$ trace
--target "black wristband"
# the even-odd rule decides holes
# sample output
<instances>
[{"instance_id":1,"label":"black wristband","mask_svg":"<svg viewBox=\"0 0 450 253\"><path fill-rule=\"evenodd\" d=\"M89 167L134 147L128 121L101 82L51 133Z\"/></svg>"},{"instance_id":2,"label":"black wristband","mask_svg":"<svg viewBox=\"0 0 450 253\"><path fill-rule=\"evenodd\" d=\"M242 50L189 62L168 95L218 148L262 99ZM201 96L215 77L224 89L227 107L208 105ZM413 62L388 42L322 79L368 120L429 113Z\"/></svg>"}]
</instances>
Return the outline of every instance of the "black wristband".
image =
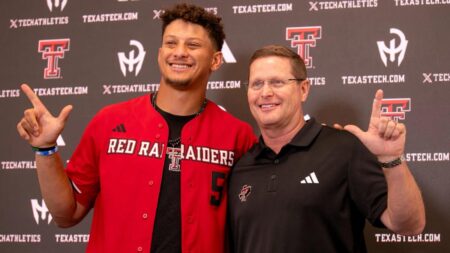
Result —
<instances>
[{"instance_id":1,"label":"black wristband","mask_svg":"<svg viewBox=\"0 0 450 253\"><path fill-rule=\"evenodd\" d=\"M54 146L43 148L36 147L32 146L32 148L31 146L32 150L36 152L37 151L47 151L55 149L56 146Z\"/></svg>"},{"instance_id":2,"label":"black wristband","mask_svg":"<svg viewBox=\"0 0 450 253\"><path fill-rule=\"evenodd\" d=\"M405 160L403 155L401 155L401 156L391 161L387 162L379 162L380 166L383 168L389 169L395 167L399 165Z\"/></svg>"}]
</instances>

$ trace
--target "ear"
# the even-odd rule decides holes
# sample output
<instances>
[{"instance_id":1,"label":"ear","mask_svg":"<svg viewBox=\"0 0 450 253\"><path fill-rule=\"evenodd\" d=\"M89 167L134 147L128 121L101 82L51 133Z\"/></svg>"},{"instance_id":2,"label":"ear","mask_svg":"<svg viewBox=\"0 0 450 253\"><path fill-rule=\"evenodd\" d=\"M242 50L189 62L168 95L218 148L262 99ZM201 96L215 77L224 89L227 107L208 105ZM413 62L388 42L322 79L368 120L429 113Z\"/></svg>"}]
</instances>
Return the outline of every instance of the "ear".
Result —
<instances>
[{"instance_id":1,"label":"ear","mask_svg":"<svg viewBox=\"0 0 450 253\"><path fill-rule=\"evenodd\" d=\"M300 85L301 93L301 101L304 103L306 101L309 94L310 86L310 82L307 78L307 80L302 81Z\"/></svg>"},{"instance_id":2,"label":"ear","mask_svg":"<svg viewBox=\"0 0 450 253\"><path fill-rule=\"evenodd\" d=\"M210 66L211 71L215 71L219 69L223 62L223 56L221 51L218 51L214 53L212 58L211 67Z\"/></svg>"}]
</instances>

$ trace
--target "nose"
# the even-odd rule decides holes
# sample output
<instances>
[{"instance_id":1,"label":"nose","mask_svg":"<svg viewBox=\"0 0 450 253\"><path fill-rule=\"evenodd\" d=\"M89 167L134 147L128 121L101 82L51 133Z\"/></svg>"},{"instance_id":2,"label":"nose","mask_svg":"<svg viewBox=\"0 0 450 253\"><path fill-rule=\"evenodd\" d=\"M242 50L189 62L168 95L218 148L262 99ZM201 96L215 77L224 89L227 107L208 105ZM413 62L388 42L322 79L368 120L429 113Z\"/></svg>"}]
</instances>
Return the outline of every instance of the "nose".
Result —
<instances>
[{"instance_id":1,"label":"nose","mask_svg":"<svg viewBox=\"0 0 450 253\"><path fill-rule=\"evenodd\" d=\"M261 89L261 96L264 97L272 96L273 94L273 87L266 81Z\"/></svg>"},{"instance_id":2,"label":"nose","mask_svg":"<svg viewBox=\"0 0 450 253\"><path fill-rule=\"evenodd\" d=\"M177 45L174 51L174 56L178 58L183 58L187 56L188 54L187 47L183 44L181 43Z\"/></svg>"}]
</instances>

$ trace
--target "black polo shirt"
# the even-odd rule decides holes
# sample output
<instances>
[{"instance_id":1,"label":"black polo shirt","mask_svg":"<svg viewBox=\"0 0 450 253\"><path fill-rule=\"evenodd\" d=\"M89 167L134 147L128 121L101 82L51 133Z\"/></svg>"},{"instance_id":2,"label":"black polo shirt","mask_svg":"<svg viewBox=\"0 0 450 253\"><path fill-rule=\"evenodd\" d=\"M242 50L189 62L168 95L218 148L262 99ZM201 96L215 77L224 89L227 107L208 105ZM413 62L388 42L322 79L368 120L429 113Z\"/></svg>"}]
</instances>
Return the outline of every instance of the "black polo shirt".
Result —
<instances>
[{"instance_id":1,"label":"black polo shirt","mask_svg":"<svg viewBox=\"0 0 450 253\"><path fill-rule=\"evenodd\" d=\"M387 187L384 175L375 158L356 137L349 133L321 125L310 119L289 144L285 145L278 155L265 145L263 139L238 161L231 175L229 189L229 221L231 248L237 253L269 253L280 252L287 253L340 252L366 252L363 230L366 218L375 226L383 227L379 218L387 206Z\"/></svg>"}]
</instances>

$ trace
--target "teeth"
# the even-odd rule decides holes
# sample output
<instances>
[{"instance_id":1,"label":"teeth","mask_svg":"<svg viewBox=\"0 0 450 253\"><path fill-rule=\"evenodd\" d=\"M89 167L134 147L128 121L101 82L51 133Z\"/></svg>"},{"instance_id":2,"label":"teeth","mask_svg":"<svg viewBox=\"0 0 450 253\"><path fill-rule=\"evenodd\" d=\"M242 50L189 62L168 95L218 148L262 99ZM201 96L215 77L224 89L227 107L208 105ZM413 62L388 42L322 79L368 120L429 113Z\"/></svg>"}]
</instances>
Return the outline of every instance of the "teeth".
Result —
<instances>
[{"instance_id":1,"label":"teeth","mask_svg":"<svg viewBox=\"0 0 450 253\"><path fill-rule=\"evenodd\" d=\"M185 69L189 68L189 65L177 64L172 64L172 67Z\"/></svg>"},{"instance_id":2,"label":"teeth","mask_svg":"<svg viewBox=\"0 0 450 253\"><path fill-rule=\"evenodd\" d=\"M274 104L263 104L265 105L261 105L262 110L263 109L267 108L271 108L275 106Z\"/></svg>"}]
</instances>

